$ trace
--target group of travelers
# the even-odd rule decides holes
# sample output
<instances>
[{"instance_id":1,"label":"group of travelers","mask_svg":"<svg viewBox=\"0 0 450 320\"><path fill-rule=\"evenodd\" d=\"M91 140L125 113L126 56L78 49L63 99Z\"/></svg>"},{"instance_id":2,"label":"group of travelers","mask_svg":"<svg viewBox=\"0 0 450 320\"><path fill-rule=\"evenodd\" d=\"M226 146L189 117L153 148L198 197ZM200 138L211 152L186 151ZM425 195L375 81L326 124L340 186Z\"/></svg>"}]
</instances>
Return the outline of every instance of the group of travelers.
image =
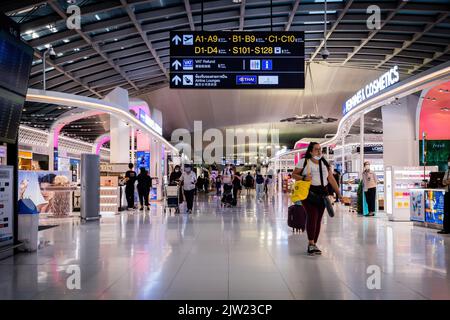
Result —
<instances>
[{"instance_id":1,"label":"group of travelers","mask_svg":"<svg viewBox=\"0 0 450 320\"><path fill-rule=\"evenodd\" d=\"M135 198L135 183L137 182L138 197L140 205L139 210L144 210L144 205L149 211L149 196L152 184L152 179L150 176L148 171L142 166L138 175L134 170L134 165L131 163L128 164L129 170L125 173L125 177L124 181L125 185L125 190L127 205L128 210L135 210L135 206L134 202Z\"/></svg>"}]
</instances>

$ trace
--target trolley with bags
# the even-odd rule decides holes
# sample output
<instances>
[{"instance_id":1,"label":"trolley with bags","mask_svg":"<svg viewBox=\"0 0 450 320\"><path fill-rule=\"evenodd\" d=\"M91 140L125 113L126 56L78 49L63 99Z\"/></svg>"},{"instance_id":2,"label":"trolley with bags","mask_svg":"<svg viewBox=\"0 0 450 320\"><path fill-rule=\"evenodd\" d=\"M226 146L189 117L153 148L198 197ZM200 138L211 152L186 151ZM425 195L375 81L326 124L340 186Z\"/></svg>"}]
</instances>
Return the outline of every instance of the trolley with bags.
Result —
<instances>
[{"instance_id":1,"label":"trolley with bags","mask_svg":"<svg viewBox=\"0 0 450 320\"><path fill-rule=\"evenodd\" d=\"M178 184L172 184L174 185L170 185L166 186L166 191L165 193L166 197L164 206L164 210L165 214L167 210L168 209L170 213L171 208L175 209L175 213L179 213L180 212L179 208L180 200L179 202L180 194L180 188Z\"/></svg>"}]
</instances>

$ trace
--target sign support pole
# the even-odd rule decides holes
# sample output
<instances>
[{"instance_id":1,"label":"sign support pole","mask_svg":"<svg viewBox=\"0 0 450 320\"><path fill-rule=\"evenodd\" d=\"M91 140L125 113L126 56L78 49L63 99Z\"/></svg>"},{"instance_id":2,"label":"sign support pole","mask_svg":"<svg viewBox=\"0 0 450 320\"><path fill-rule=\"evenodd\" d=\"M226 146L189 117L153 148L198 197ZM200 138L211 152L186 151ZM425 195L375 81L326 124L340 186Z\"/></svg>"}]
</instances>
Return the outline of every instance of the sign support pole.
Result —
<instances>
[{"instance_id":1,"label":"sign support pole","mask_svg":"<svg viewBox=\"0 0 450 320\"><path fill-rule=\"evenodd\" d=\"M360 118L360 169L361 179L362 177L362 173L364 169L364 158L365 154L364 153L364 139L365 121L364 114L362 114Z\"/></svg>"}]
</instances>

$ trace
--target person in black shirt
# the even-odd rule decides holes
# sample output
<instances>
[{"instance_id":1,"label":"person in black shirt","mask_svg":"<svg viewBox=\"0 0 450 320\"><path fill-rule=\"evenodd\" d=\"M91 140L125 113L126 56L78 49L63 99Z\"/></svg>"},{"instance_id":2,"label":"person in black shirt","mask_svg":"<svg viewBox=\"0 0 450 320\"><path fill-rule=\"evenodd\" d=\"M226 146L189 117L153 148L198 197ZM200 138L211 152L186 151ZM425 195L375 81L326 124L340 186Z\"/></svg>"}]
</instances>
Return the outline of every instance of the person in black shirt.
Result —
<instances>
[{"instance_id":1,"label":"person in black shirt","mask_svg":"<svg viewBox=\"0 0 450 320\"><path fill-rule=\"evenodd\" d=\"M152 182L151 178L145 168L140 168L140 172L137 178L138 183L137 187L139 196L140 206L140 210L144 210L144 203L147 208L149 211L149 195Z\"/></svg>"},{"instance_id":2,"label":"person in black shirt","mask_svg":"<svg viewBox=\"0 0 450 320\"><path fill-rule=\"evenodd\" d=\"M128 166L129 168L130 169L126 172L125 177L126 186L125 191L128 209L129 210L133 210L134 208L134 186L136 179L136 173L133 169L134 165L130 162Z\"/></svg>"},{"instance_id":3,"label":"person in black shirt","mask_svg":"<svg viewBox=\"0 0 450 320\"><path fill-rule=\"evenodd\" d=\"M176 165L173 172L170 175L169 180L169 184L173 185L179 183L182 173L179 165Z\"/></svg>"}]
</instances>

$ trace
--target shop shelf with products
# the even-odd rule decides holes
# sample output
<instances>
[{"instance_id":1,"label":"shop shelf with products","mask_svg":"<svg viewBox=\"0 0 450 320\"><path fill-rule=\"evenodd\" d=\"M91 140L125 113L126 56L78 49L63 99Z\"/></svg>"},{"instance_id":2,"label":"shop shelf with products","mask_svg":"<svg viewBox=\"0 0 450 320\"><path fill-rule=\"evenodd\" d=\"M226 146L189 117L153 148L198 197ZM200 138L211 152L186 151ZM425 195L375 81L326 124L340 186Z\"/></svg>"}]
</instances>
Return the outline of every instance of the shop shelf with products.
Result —
<instances>
[{"instance_id":1,"label":"shop shelf with products","mask_svg":"<svg viewBox=\"0 0 450 320\"><path fill-rule=\"evenodd\" d=\"M394 221L410 221L410 212L411 190L419 189L423 187L425 182L429 180L430 172L434 172L438 171L438 166L416 167L406 167L390 166L385 168L385 186L386 210L389 220Z\"/></svg>"},{"instance_id":2,"label":"shop shelf with products","mask_svg":"<svg viewBox=\"0 0 450 320\"><path fill-rule=\"evenodd\" d=\"M346 172L348 173L344 173L341 179L341 188L343 199L343 203L348 206L351 206L351 204L356 202L357 198L357 194L358 186L360 180L359 178L359 174L355 172Z\"/></svg>"},{"instance_id":3,"label":"shop shelf with products","mask_svg":"<svg viewBox=\"0 0 450 320\"><path fill-rule=\"evenodd\" d=\"M118 176L101 176L100 179L100 212L102 215L109 214L117 214L120 204L120 190L118 184Z\"/></svg>"}]
</instances>

